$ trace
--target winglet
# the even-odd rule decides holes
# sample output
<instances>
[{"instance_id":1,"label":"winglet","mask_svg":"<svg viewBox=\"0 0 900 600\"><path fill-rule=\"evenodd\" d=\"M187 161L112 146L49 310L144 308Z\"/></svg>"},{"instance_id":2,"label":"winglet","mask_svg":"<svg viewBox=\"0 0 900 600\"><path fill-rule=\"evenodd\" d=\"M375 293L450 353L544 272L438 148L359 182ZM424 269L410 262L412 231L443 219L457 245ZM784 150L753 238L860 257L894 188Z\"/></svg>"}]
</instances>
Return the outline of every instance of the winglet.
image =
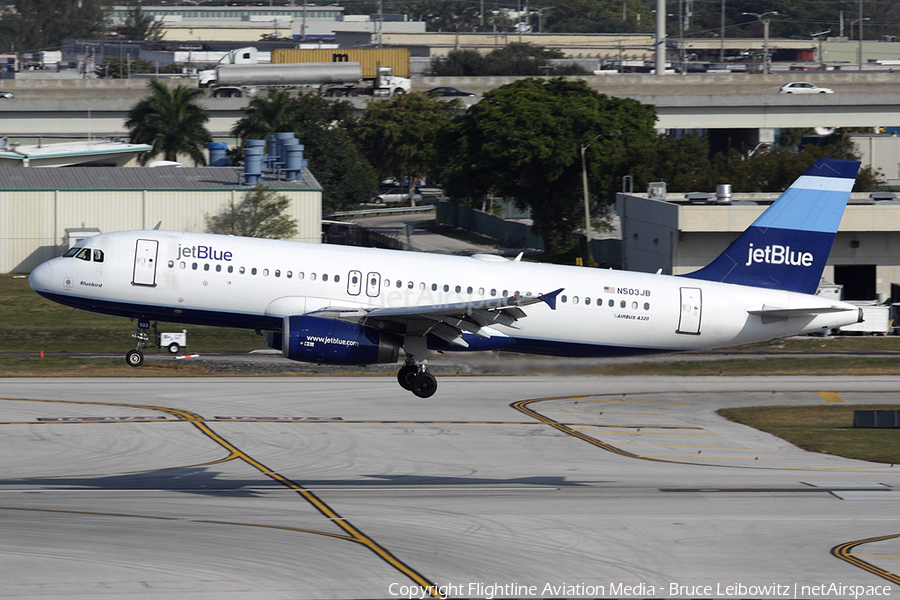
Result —
<instances>
[{"instance_id":1,"label":"winglet","mask_svg":"<svg viewBox=\"0 0 900 600\"><path fill-rule=\"evenodd\" d=\"M552 292L545 294L541 294L537 297L546 303L552 310L556 309L557 296L564 290L564 288L560 288Z\"/></svg>"}]
</instances>

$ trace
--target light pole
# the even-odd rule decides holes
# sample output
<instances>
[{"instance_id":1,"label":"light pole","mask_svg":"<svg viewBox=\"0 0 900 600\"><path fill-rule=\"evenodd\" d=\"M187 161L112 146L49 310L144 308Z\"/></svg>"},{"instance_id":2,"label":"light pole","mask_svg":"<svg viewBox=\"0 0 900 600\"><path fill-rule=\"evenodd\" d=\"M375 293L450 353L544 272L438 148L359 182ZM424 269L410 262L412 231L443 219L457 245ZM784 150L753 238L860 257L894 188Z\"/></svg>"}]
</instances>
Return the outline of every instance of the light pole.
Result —
<instances>
[{"instance_id":1,"label":"light pole","mask_svg":"<svg viewBox=\"0 0 900 600\"><path fill-rule=\"evenodd\" d=\"M852 38L853 27L858 21L859 23L858 57L859 70L862 70L863 58L863 21L870 20L869 16L864 18L860 16L860 19L853 20L850 25L851 40ZM860 1L860 15L861 15L862 6Z\"/></svg>"},{"instance_id":2,"label":"light pole","mask_svg":"<svg viewBox=\"0 0 900 600\"><path fill-rule=\"evenodd\" d=\"M825 36L831 33L830 29L822 32L814 33L810 34L810 38L811 37L818 40L819 52L819 61L821 64L823 70L825 70L825 64L823 47L822 43Z\"/></svg>"},{"instance_id":3,"label":"light pole","mask_svg":"<svg viewBox=\"0 0 900 600\"><path fill-rule=\"evenodd\" d=\"M593 259L591 249L591 228L589 204L589 198L585 155L588 144L582 143L580 146L582 166L583 184L584 209L585 215L585 230L586 250L587 260L586 265L590 267L593 263Z\"/></svg>"},{"instance_id":4,"label":"light pole","mask_svg":"<svg viewBox=\"0 0 900 600\"><path fill-rule=\"evenodd\" d=\"M763 74L769 74L768 46L770 20L769 15L778 15L778 11L769 11L771 12L759 13L742 12L743 15L754 16L759 20L763 22L764 28L763 64Z\"/></svg>"}]
</instances>

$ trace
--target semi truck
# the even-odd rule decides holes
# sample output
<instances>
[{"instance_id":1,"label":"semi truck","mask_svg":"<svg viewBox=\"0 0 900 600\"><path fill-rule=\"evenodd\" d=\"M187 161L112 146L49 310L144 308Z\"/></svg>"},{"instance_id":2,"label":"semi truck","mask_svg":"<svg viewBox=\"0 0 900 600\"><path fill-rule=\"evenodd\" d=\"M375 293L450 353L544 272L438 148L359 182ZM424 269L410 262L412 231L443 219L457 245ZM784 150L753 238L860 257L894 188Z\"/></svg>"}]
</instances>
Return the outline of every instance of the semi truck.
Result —
<instances>
[{"instance_id":1,"label":"semi truck","mask_svg":"<svg viewBox=\"0 0 900 600\"><path fill-rule=\"evenodd\" d=\"M271 50L271 63L324 63L359 62L362 68L363 78L373 78L377 75L377 67L392 67L394 75L405 78L410 77L410 51L406 48L336 48L292 49L281 48Z\"/></svg>"},{"instance_id":2,"label":"semi truck","mask_svg":"<svg viewBox=\"0 0 900 600\"><path fill-rule=\"evenodd\" d=\"M236 56L232 58L227 57L213 70L200 72L199 86L212 88L212 97L240 97L244 95L254 95L261 89L283 88L314 89L325 97L390 96L411 92L411 83L409 79L395 76L391 67L377 67L374 77L365 77L359 62L344 62L261 64L240 58L253 56L248 52L236 51Z\"/></svg>"}]
</instances>

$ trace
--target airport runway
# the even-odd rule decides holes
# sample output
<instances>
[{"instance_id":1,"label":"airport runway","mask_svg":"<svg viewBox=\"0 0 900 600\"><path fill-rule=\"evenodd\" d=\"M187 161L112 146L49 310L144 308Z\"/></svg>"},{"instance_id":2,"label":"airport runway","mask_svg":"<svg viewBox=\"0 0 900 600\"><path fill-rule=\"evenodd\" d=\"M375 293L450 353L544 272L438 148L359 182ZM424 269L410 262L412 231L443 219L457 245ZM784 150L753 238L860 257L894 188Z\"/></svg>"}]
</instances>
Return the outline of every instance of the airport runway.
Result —
<instances>
[{"instance_id":1,"label":"airport runway","mask_svg":"<svg viewBox=\"0 0 900 600\"><path fill-rule=\"evenodd\" d=\"M522 376L518 377L441 377L437 395L424 401L400 390L393 378L1 379L0 409L0 598L107 598L272 599L429 597L429 591L456 597L900 598L900 468L804 452L772 436L724 420L714 413L719 407L775 404L900 403L900 377L713 378Z\"/></svg>"}]
</instances>

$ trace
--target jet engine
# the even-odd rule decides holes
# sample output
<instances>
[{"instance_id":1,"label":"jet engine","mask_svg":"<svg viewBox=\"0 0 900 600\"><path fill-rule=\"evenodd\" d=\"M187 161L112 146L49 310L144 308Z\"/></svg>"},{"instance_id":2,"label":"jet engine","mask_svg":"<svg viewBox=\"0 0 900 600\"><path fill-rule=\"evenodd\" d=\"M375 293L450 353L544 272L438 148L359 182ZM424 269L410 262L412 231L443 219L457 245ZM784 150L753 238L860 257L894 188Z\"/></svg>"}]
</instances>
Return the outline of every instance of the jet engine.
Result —
<instances>
[{"instance_id":1,"label":"jet engine","mask_svg":"<svg viewBox=\"0 0 900 600\"><path fill-rule=\"evenodd\" d=\"M267 342L271 347L282 350L283 355L291 360L329 364L359 365L397 362L402 339L391 334L378 331L352 323L335 319L301 315L284 317L282 334L267 335Z\"/></svg>"}]
</instances>

